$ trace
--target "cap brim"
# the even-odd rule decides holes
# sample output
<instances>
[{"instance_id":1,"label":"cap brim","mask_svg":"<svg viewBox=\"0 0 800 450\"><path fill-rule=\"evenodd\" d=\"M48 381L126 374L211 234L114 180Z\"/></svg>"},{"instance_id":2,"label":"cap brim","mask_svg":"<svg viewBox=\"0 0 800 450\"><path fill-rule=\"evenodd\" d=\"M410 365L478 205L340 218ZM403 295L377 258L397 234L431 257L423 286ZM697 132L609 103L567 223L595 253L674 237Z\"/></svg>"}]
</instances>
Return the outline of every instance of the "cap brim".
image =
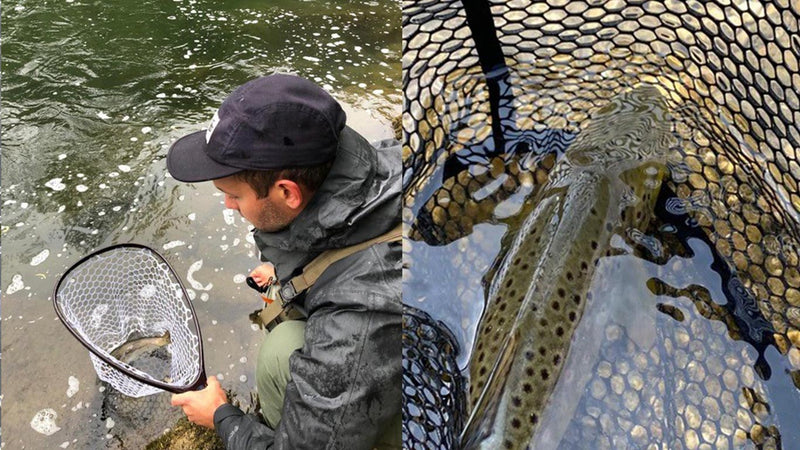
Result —
<instances>
[{"instance_id":1,"label":"cap brim","mask_svg":"<svg viewBox=\"0 0 800 450\"><path fill-rule=\"evenodd\" d=\"M172 177L182 182L194 182L207 181L222 178L242 171L243 169L225 165L216 162L207 155L205 149L207 144L205 138L206 130L190 134L179 139L170 147L167 156L167 169Z\"/></svg>"}]
</instances>

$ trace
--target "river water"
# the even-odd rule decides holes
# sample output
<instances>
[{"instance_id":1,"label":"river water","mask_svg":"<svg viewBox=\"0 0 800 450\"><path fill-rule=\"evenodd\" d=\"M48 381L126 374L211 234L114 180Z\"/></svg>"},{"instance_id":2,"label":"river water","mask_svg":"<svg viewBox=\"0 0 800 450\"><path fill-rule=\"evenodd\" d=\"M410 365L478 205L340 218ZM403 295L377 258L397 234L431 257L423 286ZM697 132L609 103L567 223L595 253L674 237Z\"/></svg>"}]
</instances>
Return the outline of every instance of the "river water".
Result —
<instances>
[{"instance_id":1,"label":"river water","mask_svg":"<svg viewBox=\"0 0 800 450\"><path fill-rule=\"evenodd\" d=\"M59 277L74 261L98 248L117 243L136 242L153 247L164 255L188 287L202 328L208 375L217 375L246 407L254 387L253 370L261 333L247 317L260 306L260 298L242 282L257 261L257 252L245 221L223 208L223 197L208 183L188 185L175 181L166 174L165 157L169 144L181 135L204 127L228 92L249 79L276 71L291 71L318 82L345 104L350 125L372 140L391 137L390 119L400 114L400 4L392 0L357 3L341 1L202 1L194 0L119 2L68 0L37 2L15 0L2 3L2 311L2 448L139 448L170 426L176 411L166 406L168 396L155 396L147 418L108 402L87 353L57 320L52 305L52 290Z\"/></svg>"}]
</instances>

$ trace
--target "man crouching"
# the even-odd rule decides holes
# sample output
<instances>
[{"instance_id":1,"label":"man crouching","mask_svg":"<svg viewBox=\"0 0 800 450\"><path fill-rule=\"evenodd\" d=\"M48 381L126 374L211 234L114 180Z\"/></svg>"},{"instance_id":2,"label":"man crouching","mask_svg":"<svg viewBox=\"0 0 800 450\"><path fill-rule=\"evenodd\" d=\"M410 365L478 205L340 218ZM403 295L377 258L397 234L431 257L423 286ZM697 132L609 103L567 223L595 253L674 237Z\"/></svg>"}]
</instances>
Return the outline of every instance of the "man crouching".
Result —
<instances>
[{"instance_id":1,"label":"man crouching","mask_svg":"<svg viewBox=\"0 0 800 450\"><path fill-rule=\"evenodd\" d=\"M284 299L302 318L284 321L269 331L260 347L256 370L257 389L263 417L248 415L231 405L215 377L209 377L206 389L172 396L172 405L181 406L191 422L216 429L228 449L284 448L301 449L400 447L401 395L401 244L396 238L386 238L400 223L401 200L400 153L397 141L385 141L373 146L345 124L346 116L339 104L319 86L298 76L275 74L247 82L235 90L220 106L208 129L187 135L172 144L167 157L167 168L175 179L187 182L211 181L225 196L225 207L234 209L255 226L254 237L263 262L271 263L277 283L283 287L292 285L312 262L323 271L307 289L287 293ZM365 243L355 251L327 265L317 257ZM250 275L260 284L267 284L272 273L270 266L261 266Z\"/></svg>"}]
</instances>

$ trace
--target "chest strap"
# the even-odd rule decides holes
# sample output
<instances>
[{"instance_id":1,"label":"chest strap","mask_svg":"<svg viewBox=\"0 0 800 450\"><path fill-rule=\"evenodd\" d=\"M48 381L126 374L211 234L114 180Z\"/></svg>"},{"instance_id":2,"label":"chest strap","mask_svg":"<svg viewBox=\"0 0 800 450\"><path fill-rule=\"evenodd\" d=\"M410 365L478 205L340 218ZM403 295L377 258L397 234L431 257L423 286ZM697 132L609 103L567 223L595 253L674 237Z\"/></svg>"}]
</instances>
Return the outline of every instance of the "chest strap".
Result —
<instances>
[{"instance_id":1,"label":"chest strap","mask_svg":"<svg viewBox=\"0 0 800 450\"><path fill-rule=\"evenodd\" d=\"M338 249L327 250L319 255L305 266L302 273L294 277L282 285L272 285L276 288L270 293L275 300L265 306L260 314L262 323L267 325L282 315L286 315L285 310L294 298L311 287L328 267L338 261L357 252L379 243L400 241L402 237L402 222L388 232L366 241L355 245Z\"/></svg>"}]
</instances>

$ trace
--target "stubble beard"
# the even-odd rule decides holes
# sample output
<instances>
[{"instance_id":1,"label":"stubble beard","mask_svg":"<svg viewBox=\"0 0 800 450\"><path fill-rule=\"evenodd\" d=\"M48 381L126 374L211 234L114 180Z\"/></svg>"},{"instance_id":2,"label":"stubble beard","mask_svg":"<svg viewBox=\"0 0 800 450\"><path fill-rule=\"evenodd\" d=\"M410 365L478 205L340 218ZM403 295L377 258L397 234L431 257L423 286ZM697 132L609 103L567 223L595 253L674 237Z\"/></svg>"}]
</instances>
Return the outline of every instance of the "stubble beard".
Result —
<instances>
[{"instance_id":1,"label":"stubble beard","mask_svg":"<svg viewBox=\"0 0 800 450\"><path fill-rule=\"evenodd\" d=\"M257 223L252 224L260 231L271 233L279 231L287 227L291 221L279 212L277 208L269 206L263 208L257 219Z\"/></svg>"}]
</instances>

